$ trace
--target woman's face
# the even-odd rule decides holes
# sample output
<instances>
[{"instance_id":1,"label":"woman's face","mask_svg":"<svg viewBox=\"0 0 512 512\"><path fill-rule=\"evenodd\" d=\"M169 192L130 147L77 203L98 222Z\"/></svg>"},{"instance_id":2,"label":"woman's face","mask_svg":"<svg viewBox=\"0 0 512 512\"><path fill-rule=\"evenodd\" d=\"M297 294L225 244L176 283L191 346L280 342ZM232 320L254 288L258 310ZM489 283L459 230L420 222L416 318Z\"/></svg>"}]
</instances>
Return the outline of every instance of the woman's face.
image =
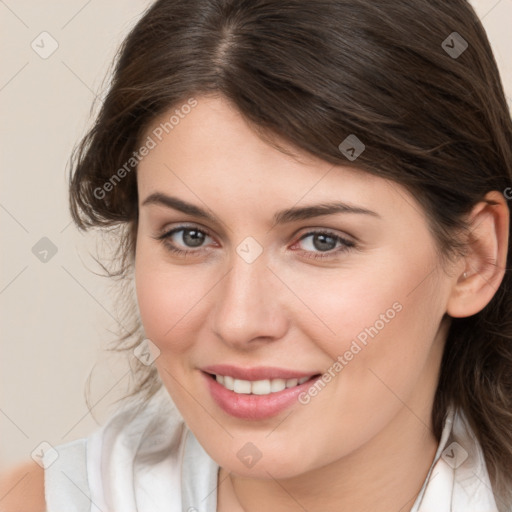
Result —
<instances>
[{"instance_id":1,"label":"woman's face","mask_svg":"<svg viewBox=\"0 0 512 512\"><path fill-rule=\"evenodd\" d=\"M294 159L261 140L230 104L221 98L198 97L196 106L180 110L179 121L162 128L176 109L155 121L147 133L155 144L137 168L140 216L136 252L136 286L141 317L147 338L161 351L154 363L164 384L193 433L213 459L223 467L245 476L284 478L298 475L360 452L378 441L397 442L397 432L428 427L447 325L444 317L452 280L443 272L423 211L413 197L400 185L341 165L335 166L297 151ZM210 374L223 375L223 385ZM318 205L334 205L319 212ZM341 142L350 134L339 134Z\"/></svg>"}]
</instances>

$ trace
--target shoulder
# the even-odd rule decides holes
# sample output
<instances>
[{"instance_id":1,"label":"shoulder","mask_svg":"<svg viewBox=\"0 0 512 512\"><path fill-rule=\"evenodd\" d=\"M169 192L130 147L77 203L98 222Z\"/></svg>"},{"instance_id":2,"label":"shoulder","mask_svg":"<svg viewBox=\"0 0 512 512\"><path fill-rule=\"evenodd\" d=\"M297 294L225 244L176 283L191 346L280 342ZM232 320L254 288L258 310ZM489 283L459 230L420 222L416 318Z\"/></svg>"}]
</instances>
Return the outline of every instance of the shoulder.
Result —
<instances>
[{"instance_id":1,"label":"shoulder","mask_svg":"<svg viewBox=\"0 0 512 512\"><path fill-rule=\"evenodd\" d=\"M22 510L25 512L45 512L46 508L44 485L44 469L33 461L28 461L20 464L0 474L0 512L18 512Z\"/></svg>"}]
</instances>

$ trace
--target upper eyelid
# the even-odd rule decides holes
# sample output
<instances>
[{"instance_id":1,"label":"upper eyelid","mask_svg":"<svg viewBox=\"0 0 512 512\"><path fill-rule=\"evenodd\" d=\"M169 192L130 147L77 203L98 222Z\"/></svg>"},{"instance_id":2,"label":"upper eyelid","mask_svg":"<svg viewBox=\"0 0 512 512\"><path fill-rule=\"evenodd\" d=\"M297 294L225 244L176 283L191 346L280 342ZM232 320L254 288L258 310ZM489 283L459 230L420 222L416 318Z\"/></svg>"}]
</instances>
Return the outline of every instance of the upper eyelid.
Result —
<instances>
[{"instance_id":1,"label":"upper eyelid","mask_svg":"<svg viewBox=\"0 0 512 512\"><path fill-rule=\"evenodd\" d=\"M209 235L209 236L213 236L210 229L197 224L180 224L170 228L164 228L159 232L163 235L182 230L191 229L196 229L205 233ZM343 235L339 235L334 228L318 227L306 227L298 230L299 231L306 230L301 235L307 234L310 232L323 232L332 234L343 238ZM346 237L350 237L350 235L345 235Z\"/></svg>"},{"instance_id":2,"label":"upper eyelid","mask_svg":"<svg viewBox=\"0 0 512 512\"><path fill-rule=\"evenodd\" d=\"M293 235L298 237L294 244L300 241L304 238L316 234L327 234L339 240L354 244L356 243L350 235L343 235L336 233L336 231L330 228L312 227L307 228L303 228L305 231L297 235ZM191 230L195 229L204 233L211 238L215 238L209 229L196 224L180 224L180 225L167 229L164 228L158 238L164 238L173 234L190 229ZM196 250L202 249L204 247L201 247ZM194 248L189 250L194 251Z\"/></svg>"},{"instance_id":3,"label":"upper eyelid","mask_svg":"<svg viewBox=\"0 0 512 512\"><path fill-rule=\"evenodd\" d=\"M192 225L181 224L175 227L167 228L163 228L159 233L158 237L164 237L173 233L186 230L191 230L195 229L198 231L204 232L207 235L213 238L211 231L207 228L197 225L192 224Z\"/></svg>"}]
</instances>

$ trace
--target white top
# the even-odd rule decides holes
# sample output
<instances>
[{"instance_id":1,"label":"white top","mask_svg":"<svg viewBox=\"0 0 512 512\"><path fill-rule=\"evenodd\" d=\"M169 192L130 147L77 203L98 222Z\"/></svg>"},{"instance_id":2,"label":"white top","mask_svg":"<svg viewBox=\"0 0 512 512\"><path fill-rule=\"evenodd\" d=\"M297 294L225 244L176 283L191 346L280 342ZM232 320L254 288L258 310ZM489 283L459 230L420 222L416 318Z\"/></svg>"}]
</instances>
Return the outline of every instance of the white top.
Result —
<instances>
[{"instance_id":1,"label":"white top","mask_svg":"<svg viewBox=\"0 0 512 512\"><path fill-rule=\"evenodd\" d=\"M115 413L107 423L88 437L57 446L58 458L51 464L55 454L47 451L42 460L45 466L45 494L48 512L216 512L218 466L209 456L188 428L163 387L143 408L131 405ZM410 512L498 512L480 445L460 412L449 409L437 453L420 493Z\"/></svg>"}]
</instances>

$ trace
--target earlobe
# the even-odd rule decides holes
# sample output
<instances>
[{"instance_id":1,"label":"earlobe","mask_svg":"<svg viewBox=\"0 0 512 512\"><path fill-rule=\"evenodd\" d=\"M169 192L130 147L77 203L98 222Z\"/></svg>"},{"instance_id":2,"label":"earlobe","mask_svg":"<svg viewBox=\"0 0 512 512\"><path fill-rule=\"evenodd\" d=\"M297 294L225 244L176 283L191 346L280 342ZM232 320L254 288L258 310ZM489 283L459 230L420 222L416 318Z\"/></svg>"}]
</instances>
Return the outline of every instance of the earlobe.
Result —
<instances>
[{"instance_id":1,"label":"earlobe","mask_svg":"<svg viewBox=\"0 0 512 512\"><path fill-rule=\"evenodd\" d=\"M470 227L470 234L467 244L467 252L463 259L464 268L462 273L456 277L447 306L447 313L451 316L457 318L467 317L475 314L482 310L491 300L498 289L505 275L509 240L509 225L510 219L508 205L503 195L497 191L492 191L487 194L483 200L474 207L469 217Z\"/></svg>"}]
</instances>

